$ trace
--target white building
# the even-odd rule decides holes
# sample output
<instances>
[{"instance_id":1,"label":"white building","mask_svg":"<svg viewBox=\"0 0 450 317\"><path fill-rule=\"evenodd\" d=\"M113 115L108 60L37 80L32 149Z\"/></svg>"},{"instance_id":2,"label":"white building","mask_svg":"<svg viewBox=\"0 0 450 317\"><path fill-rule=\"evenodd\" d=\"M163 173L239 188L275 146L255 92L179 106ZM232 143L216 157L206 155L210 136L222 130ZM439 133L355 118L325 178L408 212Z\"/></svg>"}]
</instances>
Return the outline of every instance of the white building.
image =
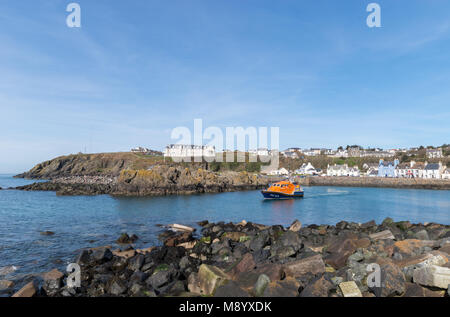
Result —
<instances>
[{"instance_id":1,"label":"white building","mask_svg":"<svg viewBox=\"0 0 450 317\"><path fill-rule=\"evenodd\" d=\"M347 164L341 165L334 164L336 165L332 166L328 165L327 172L327 176L332 176L336 177L343 176L360 177L360 172L358 167L357 166L353 167L350 168Z\"/></svg>"},{"instance_id":2,"label":"white building","mask_svg":"<svg viewBox=\"0 0 450 317\"><path fill-rule=\"evenodd\" d=\"M426 152L428 158L441 158L443 157L443 153L442 148L437 148L439 149L427 149Z\"/></svg>"},{"instance_id":3,"label":"white building","mask_svg":"<svg viewBox=\"0 0 450 317\"><path fill-rule=\"evenodd\" d=\"M446 168L443 172L441 176L442 179L450 179L450 168Z\"/></svg>"},{"instance_id":4,"label":"white building","mask_svg":"<svg viewBox=\"0 0 450 317\"><path fill-rule=\"evenodd\" d=\"M334 155L330 155L330 156L338 158L342 157L346 158L349 157L349 154L347 150L337 150Z\"/></svg>"},{"instance_id":5,"label":"white building","mask_svg":"<svg viewBox=\"0 0 450 317\"><path fill-rule=\"evenodd\" d=\"M438 163L430 163L426 164L424 169L423 171L422 178L431 179L441 179L442 173L444 172L444 168L441 161Z\"/></svg>"},{"instance_id":6,"label":"white building","mask_svg":"<svg viewBox=\"0 0 450 317\"><path fill-rule=\"evenodd\" d=\"M403 178L416 178L433 179L437 179L444 178L443 175L446 169L441 162L437 163L417 163L412 161L408 164L401 164L397 166L397 176Z\"/></svg>"},{"instance_id":7,"label":"white building","mask_svg":"<svg viewBox=\"0 0 450 317\"><path fill-rule=\"evenodd\" d=\"M131 152L136 153L143 153L150 152L151 150L147 148L141 147L137 147L132 149L131 148Z\"/></svg>"},{"instance_id":8,"label":"white building","mask_svg":"<svg viewBox=\"0 0 450 317\"><path fill-rule=\"evenodd\" d=\"M289 171L287 169L283 168L282 168L278 170L274 170L267 173L267 175L274 176L282 176L289 175Z\"/></svg>"},{"instance_id":9,"label":"white building","mask_svg":"<svg viewBox=\"0 0 450 317\"><path fill-rule=\"evenodd\" d=\"M316 156L321 155L322 151L321 149L310 149L308 150L304 150L302 151L304 155L309 156Z\"/></svg>"},{"instance_id":10,"label":"white building","mask_svg":"<svg viewBox=\"0 0 450 317\"><path fill-rule=\"evenodd\" d=\"M173 144L167 146L164 152L164 157L168 157L175 158L173 157L181 158L204 157L215 157L216 152L214 146L205 146L191 145Z\"/></svg>"},{"instance_id":11,"label":"white building","mask_svg":"<svg viewBox=\"0 0 450 317\"><path fill-rule=\"evenodd\" d=\"M298 169L294 172L295 174L302 175L318 175L318 172L310 162L306 163L308 164L305 163Z\"/></svg>"}]
</instances>

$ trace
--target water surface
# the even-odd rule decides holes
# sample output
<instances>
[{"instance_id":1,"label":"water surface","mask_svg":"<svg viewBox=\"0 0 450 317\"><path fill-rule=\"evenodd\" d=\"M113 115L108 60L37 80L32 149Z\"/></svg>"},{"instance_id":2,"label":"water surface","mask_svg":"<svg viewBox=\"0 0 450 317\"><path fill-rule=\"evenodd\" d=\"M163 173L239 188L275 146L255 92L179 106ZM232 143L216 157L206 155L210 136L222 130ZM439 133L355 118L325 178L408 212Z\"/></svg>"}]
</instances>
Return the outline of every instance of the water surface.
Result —
<instances>
[{"instance_id":1,"label":"water surface","mask_svg":"<svg viewBox=\"0 0 450 317\"><path fill-rule=\"evenodd\" d=\"M143 198L114 198L106 195L89 197L58 197L52 192L26 192L11 190L0 190L0 278L20 278L27 274L47 271L56 267L62 269L72 260L80 249L113 244L122 231L139 235L138 247L158 244L157 236L161 231L157 224L181 223L187 225L194 225L200 220L235 222L245 220L269 225L276 224L289 225L297 218L304 224L334 224L342 220L364 222L374 219L379 223L386 217L391 217L395 220L409 220L413 222L436 222L450 225L450 191L375 188L307 187L305 191L305 198L300 200L264 201L258 191L182 196ZM30 181L19 179L12 179L10 175L0 175L0 187L6 188L30 183ZM39 233L47 230L55 232L55 236L44 236ZM14 266L18 269L9 273L10 266Z\"/></svg>"}]
</instances>

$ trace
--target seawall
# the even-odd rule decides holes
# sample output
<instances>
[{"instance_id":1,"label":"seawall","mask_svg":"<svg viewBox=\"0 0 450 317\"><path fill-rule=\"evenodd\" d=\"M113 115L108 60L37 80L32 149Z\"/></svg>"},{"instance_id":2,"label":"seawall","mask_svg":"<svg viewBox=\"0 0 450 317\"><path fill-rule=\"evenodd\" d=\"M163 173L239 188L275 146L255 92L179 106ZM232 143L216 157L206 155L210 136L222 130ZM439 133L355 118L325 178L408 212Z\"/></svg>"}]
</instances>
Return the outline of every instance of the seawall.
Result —
<instances>
[{"instance_id":1,"label":"seawall","mask_svg":"<svg viewBox=\"0 0 450 317\"><path fill-rule=\"evenodd\" d=\"M298 179L299 183L304 186L331 186L354 187L376 187L399 188L423 189L446 190L450 190L450 180L436 179L415 179L393 178L363 177L308 177Z\"/></svg>"}]
</instances>

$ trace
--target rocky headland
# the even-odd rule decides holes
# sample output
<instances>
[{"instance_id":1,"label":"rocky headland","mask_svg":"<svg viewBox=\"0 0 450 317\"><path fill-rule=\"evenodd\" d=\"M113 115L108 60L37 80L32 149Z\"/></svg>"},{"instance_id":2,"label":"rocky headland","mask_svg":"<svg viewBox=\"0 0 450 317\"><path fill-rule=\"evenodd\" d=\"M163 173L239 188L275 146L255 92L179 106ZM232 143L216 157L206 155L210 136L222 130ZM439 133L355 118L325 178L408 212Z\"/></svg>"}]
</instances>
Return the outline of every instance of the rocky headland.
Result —
<instances>
[{"instance_id":1,"label":"rocky headland","mask_svg":"<svg viewBox=\"0 0 450 317\"><path fill-rule=\"evenodd\" d=\"M201 237L194 234L192 228L174 225L170 231L165 232L160 236L163 245L141 250L134 249L132 244L124 245L122 249L112 250L109 246L83 250L74 261L81 267L81 287L67 287L68 274L55 270L43 274L12 295L18 297L46 296L53 297L146 297L169 296L194 297L206 296L229 297L448 297L450 278L450 226L433 223L413 224L407 221L395 222L388 217L379 226L373 221L362 224L342 221L335 225L311 225L304 227L297 220L288 228L279 225L267 226L243 221L238 224L201 222ZM124 235L118 239L123 243L132 243L139 237ZM379 285L371 273L376 275L379 267ZM12 285L10 281L2 281L0 285Z\"/></svg>"},{"instance_id":2,"label":"rocky headland","mask_svg":"<svg viewBox=\"0 0 450 317\"><path fill-rule=\"evenodd\" d=\"M157 165L147 170L134 170L128 169L121 172L119 176L81 176L59 177L53 179L47 182L39 182L28 185L16 187L15 189L28 191L54 191L59 195L92 195L109 194L115 196L158 196L178 194L179 195L203 193L213 193L246 190L251 190L260 189L266 187L269 181L267 178L245 172L226 172L218 173L200 169L177 167L164 165Z\"/></svg>"}]
</instances>

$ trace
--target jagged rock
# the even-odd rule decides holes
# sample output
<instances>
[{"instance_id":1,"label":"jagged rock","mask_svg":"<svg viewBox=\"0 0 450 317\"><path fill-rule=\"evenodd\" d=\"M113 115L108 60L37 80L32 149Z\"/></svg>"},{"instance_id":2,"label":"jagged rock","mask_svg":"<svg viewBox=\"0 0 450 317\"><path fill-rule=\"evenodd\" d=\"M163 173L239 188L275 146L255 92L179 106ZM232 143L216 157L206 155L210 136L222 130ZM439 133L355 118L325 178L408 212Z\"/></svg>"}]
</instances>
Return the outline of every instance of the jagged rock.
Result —
<instances>
[{"instance_id":1,"label":"jagged rock","mask_svg":"<svg viewBox=\"0 0 450 317\"><path fill-rule=\"evenodd\" d=\"M329 293L330 290L334 287L332 283L329 281L323 276L306 286L300 294L301 297L328 297Z\"/></svg>"},{"instance_id":2,"label":"jagged rock","mask_svg":"<svg viewBox=\"0 0 450 317\"><path fill-rule=\"evenodd\" d=\"M422 240L429 240L429 236L427 231L426 230L422 230L418 232L414 235L417 239Z\"/></svg>"},{"instance_id":3,"label":"jagged rock","mask_svg":"<svg viewBox=\"0 0 450 317\"><path fill-rule=\"evenodd\" d=\"M200 289L200 293L206 295L212 295L218 287L222 285L230 279L230 277L220 269L216 267L204 264L202 264L199 269L198 274L198 280Z\"/></svg>"},{"instance_id":4,"label":"jagged rock","mask_svg":"<svg viewBox=\"0 0 450 317\"><path fill-rule=\"evenodd\" d=\"M255 284L254 289L254 294L256 297L260 297L263 295L266 288L270 283L271 282L270 278L266 275L264 274L260 274L257 281Z\"/></svg>"},{"instance_id":5,"label":"jagged rock","mask_svg":"<svg viewBox=\"0 0 450 317\"><path fill-rule=\"evenodd\" d=\"M377 226L376 222L373 220L370 221L362 224L361 227L363 229L367 229L372 228Z\"/></svg>"},{"instance_id":6,"label":"jagged rock","mask_svg":"<svg viewBox=\"0 0 450 317\"><path fill-rule=\"evenodd\" d=\"M414 283L406 283L406 290L403 296L404 297L442 297L445 295L445 291L441 291L431 290Z\"/></svg>"},{"instance_id":7,"label":"jagged rock","mask_svg":"<svg viewBox=\"0 0 450 317\"><path fill-rule=\"evenodd\" d=\"M302 227L302 225L300 221L299 220L295 220L291 225L288 230L295 232L298 232Z\"/></svg>"},{"instance_id":8,"label":"jagged rock","mask_svg":"<svg viewBox=\"0 0 450 317\"><path fill-rule=\"evenodd\" d=\"M375 240L386 239L390 239L394 240L395 238L391 231L389 230L385 230L385 231L374 233L370 235L369 234L370 239Z\"/></svg>"},{"instance_id":9,"label":"jagged rock","mask_svg":"<svg viewBox=\"0 0 450 317\"><path fill-rule=\"evenodd\" d=\"M113 255L110 249L105 247L100 247L102 248L95 249L90 256L91 257L89 258L98 263L103 263L109 261L113 258Z\"/></svg>"},{"instance_id":10,"label":"jagged rock","mask_svg":"<svg viewBox=\"0 0 450 317\"><path fill-rule=\"evenodd\" d=\"M336 269L344 267L349 256L355 252L358 247L356 241L358 240L355 238L347 238L339 238L327 248L327 252L330 254L325 257L325 262Z\"/></svg>"},{"instance_id":11,"label":"jagged rock","mask_svg":"<svg viewBox=\"0 0 450 317\"><path fill-rule=\"evenodd\" d=\"M356 283L354 281L350 281L348 282L343 282L339 284L339 287L344 297L362 297L362 294Z\"/></svg>"},{"instance_id":12,"label":"jagged rock","mask_svg":"<svg viewBox=\"0 0 450 317\"><path fill-rule=\"evenodd\" d=\"M112 251L113 255L120 257L127 258L131 258L135 256L136 254L136 250L132 249L131 250L127 250L123 251L118 250Z\"/></svg>"},{"instance_id":13,"label":"jagged rock","mask_svg":"<svg viewBox=\"0 0 450 317\"><path fill-rule=\"evenodd\" d=\"M118 296L123 294L127 291L127 287L126 286L121 280L117 279L113 279L113 280L109 288L109 293L115 296Z\"/></svg>"},{"instance_id":14,"label":"jagged rock","mask_svg":"<svg viewBox=\"0 0 450 317\"><path fill-rule=\"evenodd\" d=\"M222 285L218 286L214 294L215 297L231 297L238 298L245 297L249 297L251 296L236 283L237 282L232 281L228 281Z\"/></svg>"},{"instance_id":15,"label":"jagged rock","mask_svg":"<svg viewBox=\"0 0 450 317\"><path fill-rule=\"evenodd\" d=\"M407 280L412 281L414 270L432 265L439 265L437 266L445 265L448 261L446 256L442 255L437 251L433 251L433 252L408 258L394 263L400 268L401 268L404 273Z\"/></svg>"},{"instance_id":16,"label":"jagged rock","mask_svg":"<svg viewBox=\"0 0 450 317\"><path fill-rule=\"evenodd\" d=\"M406 289L406 280L403 272L395 265L388 261L380 266L381 272L380 280L381 284L381 287L371 287L371 289L377 297L383 297L402 296Z\"/></svg>"},{"instance_id":17,"label":"jagged rock","mask_svg":"<svg viewBox=\"0 0 450 317\"><path fill-rule=\"evenodd\" d=\"M37 295L38 293L38 289L35 281L31 281L33 282L28 283L12 296L13 297L33 297Z\"/></svg>"},{"instance_id":18,"label":"jagged rock","mask_svg":"<svg viewBox=\"0 0 450 317\"><path fill-rule=\"evenodd\" d=\"M241 273L248 272L255 269L256 265L256 264L251 253L246 253L239 262L233 269L233 274L236 275Z\"/></svg>"},{"instance_id":19,"label":"jagged rock","mask_svg":"<svg viewBox=\"0 0 450 317\"><path fill-rule=\"evenodd\" d=\"M268 284L264 290L263 297L297 297L299 294L299 290L300 284L295 278L288 277L281 281L275 281Z\"/></svg>"},{"instance_id":20,"label":"jagged rock","mask_svg":"<svg viewBox=\"0 0 450 317\"><path fill-rule=\"evenodd\" d=\"M432 266L428 266L418 269L414 270L413 277L414 282L422 285L436 287L443 289L448 289L450 282L450 268L447 268L434 265L430 265Z\"/></svg>"},{"instance_id":21,"label":"jagged rock","mask_svg":"<svg viewBox=\"0 0 450 317\"><path fill-rule=\"evenodd\" d=\"M6 280L0 280L0 291L2 291L10 289L13 287L14 287L14 282Z\"/></svg>"},{"instance_id":22,"label":"jagged rock","mask_svg":"<svg viewBox=\"0 0 450 317\"><path fill-rule=\"evenodd\" d=\"M138 271L143 267L145 259L145 256L141 254L139 254L133 257L134 258L129 259L128 264L128 268L132 271Z\"/></svg>"},{"instance_id":23,"label":"jagged rock","mask_svg":"<svg viewBox=\"0 0 450 317\"><path fill-rule=\"evenodd\" d=\"M47 295L51 296L56 294L60 289L63 285L63 282L64 274L59 271L55 269L51 271L44 274L43 275L44 284L43 282L43 288Z\"/></svg>"},{"instance_id":24,"label":"jagged rock","mask_svg":"<svg viewBox=\"0 0 450 317\"><path fill-rule=\"evenodd\" d=\"M120 244L131 244L137 241L138 239L138 237L137 236L133 234L131 237L126 233L122 233L120 237L118 238L116 242Z\"/></svg>"},{"instance_id":25,"label":"jagged rock","mask_svg":"<svg viewBox=\"0 0 450 317\"><path fill-rule=\"evenodd\" d=\"M307 273L317 274L321 274L325 272L325 264L322 259L321 255L317 255L288 263L283 266L284 273L285 271L286 276L298 277Z\"/></svg>"},{"instance_id":26,"label":"jagged rock","mask_svg":"<svg viewBox=\"0 0 450 317\"><path fill-rule=\"evenodd\" d=\"M394 243L394 251L406 256L413 256L421 254L426 251L431 251L433 246L436 245L434 241L425 240L411 239L405 239L407 240L398 241Z\"/></svg>"}]
</instances>

